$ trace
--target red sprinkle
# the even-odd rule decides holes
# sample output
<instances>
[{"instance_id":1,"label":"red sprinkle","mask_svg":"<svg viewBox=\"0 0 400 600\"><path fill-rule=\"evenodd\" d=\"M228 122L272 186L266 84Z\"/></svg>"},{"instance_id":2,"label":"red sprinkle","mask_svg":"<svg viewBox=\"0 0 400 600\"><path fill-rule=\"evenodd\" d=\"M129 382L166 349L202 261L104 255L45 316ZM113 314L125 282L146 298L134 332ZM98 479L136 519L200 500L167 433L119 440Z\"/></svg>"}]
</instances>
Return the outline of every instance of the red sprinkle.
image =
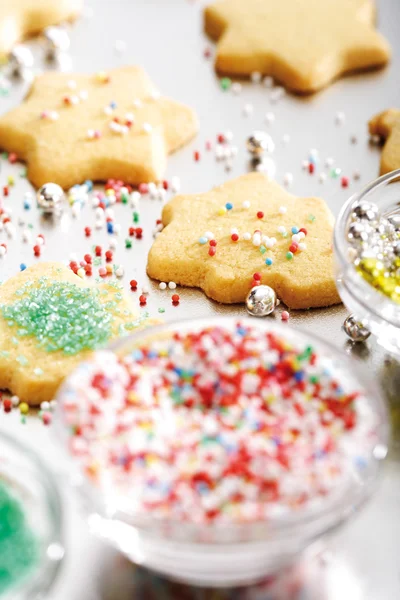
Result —
<instances>
[{"instance_id":1,"label":"red sprinkle","mask_svg":"<svg viewBox=\"0 0 400 600\"><path fill-rule=\"evenodd\" d=\"M85 230L84 228L85 235L86 237L90 237L91 233L91 228L89 227L85 227Z\"/></svg>"},{"instance_id":2,"label":"red sprinkle","mask_svg":"<svg viewBox=\"0 0 400 600\"><path fill-rule=\"evenodd\" d=\"M180 300L180 296L177 294L173 294L171 298L173 304L179 304Z\"/></svg>"},{"instance_id":3,"label":"red sprinkle","mask_svg":"<svg viewBox=\"0 0 400 600\"><path fill-rule=\"evenodd\" d=\"M107 262L111 262L113 259L113 254L111 250L109 250L105 252L106 263Z\"/></svg>"},{"instance_id":4,"label":"red sprinkle","mask_svg":"<svg viewBox=\"0 0 400 600\"><path fill-rule=\"evenodd\" d=\"M43 412L42 416L42 420L44 425L50 425L52 420L52 416L50 412Z\"/></svg>"},{"instance_id":5,"label":"red sprinkle","mask_svg":"<svg viewBox=\"0 0 400 600\"><path fill-rule=\"evenodd\" d=\"M258 211L257 213L257 217L258 219L262 219L264 217L264 213L262 211Z\"/></svg>"},{"instance_id":6,"label":"red sprinkle","mask_svg":"<svg viewBox=\"0 0 400 600\"><path fill-rule=\"evenodd\" d=\"M11 152L8 157L8 160L11 164L15 164L13 163L17 162L18 158L17 154L13 152Z\"/></svg>"},{"instance_id":7,"label":"red sprinkle","mask_svg":"<svg viewBox=\"0 0 400 600\"><path fill-rule=\"evenodd\" d=\"M298 248L298 244L295 242L293 242L289 247L290 252L295 253L297 252Z\"/></svg>"},{"instance_id":8,"label":"red sprinkle","mask_svg":"<svg viewBox=\"0 0 400 600\"><path fill-rule=\"evenodd\" d=\"M303 232L306 237L307 233L307 229L305 229L304 227L300 229L299 232Z\"/></svg>"},{"instance_id":9,"label":"red sprinkle","mask_svg":"<svg viewBox=\"0 0 400 600\"><path fill-rule=\"evenodd\" d=\"M200 159L200 152L198 151L194 151L193 157L194 155L194 159L197 163Z\"/></svg>"},{"instance_id":10,"label":"red sprinkle","mask_svg":"<svg viewBox=\"0 0 400 600\"><path fill-rule=\"evenodd\" d=\"M234 232L231 236L231 238L233 242L237 242L239 239L239 235L235 233Z\"/></svg>"},{"instance_id":11,"label":"red sprinkle","mask_svg":"<svg viewBox=\"0 0 400 600\"><path fill-rule=\"evenodd\" d=\"M312 174L314 173L315 169L315 165L313 163L309 163L308 168L309 173Z\"/></svg>"},{"instance_id":12,"label":"red sprinkle","mask_svg":"<svg viewBox=\"0 0 400 600\"><path fill-rule=\"evenodd\" d=\"M41 253L41 249L40 245L36 245L33 247L34 255L37 257L39 257Z\"/></svg>"},{"instance_id":13,"label":"red sprinkle","mask_svg":"<svg viewBox=\"0 0 400 600\"><path fill-rule=\"evenodd\" d=\"M214 256L216 253L216 247L214 246L210 246L208 252L208 253L210 256Z\"/></svg>"},{"instance_id":14,"label":"red sprinkle","mask_svg":"<svg viewBox=\"0 0 400 600\"><path fill-rule=\"evenodd\" d=\"M131 280L130 282L130 286L132 291L136 291L137 289L137 285L138 285L136 280Z\"/></svg>"},{"instance_id":15,"label":"red sprinkle","mask_svg":"<svg viewBox=\"0 0 400 600\"><path fill-rule=\"evenodd\" d=\"M344 176L341 179L341 184L342 188L347 188L349 185L349 178Z\"/></svg>"},{"instance_id":16,"label":"red sprinkle","mask_svg":"<svg viewBox=\"0 0 400 600\"><path fill-rule=\"evenodd\" d=\"M281 316L281 320L284 321L288 321L290 316L288 311L282 311Z\"/></svg>"},{"instance_id":17,"label":"red sprinkle","mask_svg":"<svg viewBox=\"0 0 400 600\"><path fill-rule=\"evenodd\" d=\"M143 306L147 304L147 300L145 294L144 296L143 294L139 296L139 301L141 306Z\"/></svg>"},{"instance_id":18,"label":"red sprinkle","mask_svg":"<svg viewBox=\"0 0 400 600\"><path fill-rule=\"evenodd\" d=\"M97 257L101 256L102 254L102 250L101 246L96 246L95 249L95 253Z\"/></svg>"},{"instance_id":19,"label":"red sprinkle","mask_svg":"<svg viewBox=\"0 0 400 600\"><path fill-rule=\"evenodd\" d=\"M89 254L85 254L84 257L84 259L87 264L91 264L92 262L92 256Z\"/></svg>"},{"instance_id":20,"label":"red sprinkle","mask_svg":"<svg viewBox=\"0 0 400 600\"><path fill-rule=\"evenodd\" d=\"M213 239L209 241L209 245L213 247L217 246L217 241L214 239Z\"/></svg>"},{"instance_id":21,"label":"red sprinkle","mask_svg":"<svg viewBox=\"0 0 400 600\"><path fill-rule=\"evenodd\" d=\"M11 399L7 398L3 400L3 402L4 412L8 413L11 412L12 408L12 404Z\"/></svg>"},{"instance_id":22,"label":"red sprinkle","mask_svg":"<svg viewBox=\"0 0 400 600\"><path fill-rule=\"evenodd\" d=\"M253 274L253 279L256 281L261 281L261 274L257 272Z\"/></svg>"},{"instance_id":23,"label":"red sprinkle","mask_svg":"<svg viewBox=\"0 0 400 600\"><path fill-rule=\"evenodd\" d=\"M4 186L3 189L3 194L6 198L9 194L9 190L8 186Z\"/></svg>"}]
</instances>

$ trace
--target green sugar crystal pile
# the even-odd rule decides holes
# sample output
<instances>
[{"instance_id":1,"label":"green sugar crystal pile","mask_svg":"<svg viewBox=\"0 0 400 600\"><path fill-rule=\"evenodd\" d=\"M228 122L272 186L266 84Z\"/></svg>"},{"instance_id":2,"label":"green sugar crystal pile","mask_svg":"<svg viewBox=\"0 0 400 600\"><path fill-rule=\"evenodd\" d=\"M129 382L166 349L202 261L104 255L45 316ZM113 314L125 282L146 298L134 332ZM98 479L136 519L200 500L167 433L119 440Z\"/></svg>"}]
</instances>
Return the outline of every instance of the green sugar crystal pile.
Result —
<instances>
[{"instance_id":1,"label":"green sugar crystal pile","mask_svg":"<svg viewBox=\"0 0 400 600\"><path fill-rule=\"evenodd\" d=\"M10 494L6 486L0 480L0 595L11 586L15 584L26 575L34 568L38 561L39 553L38 540L29 526L24 513L22 507L14 496Z\"/></svg>"},{"instance_id":2,"label":"green sugar crystal pile","mask_svg":"<svg viewBox=\"0 0 400 600\"><path fill-rule=\"evenodd\" d=\"M46 277L42 277L34 284L30 281L15 293L21 298L11 305L0 305L0 310L4 318L10 326L18 326L17 337L32 336L38 340L38 346L49 352L61 350L68 355L74 355L85 349L94 349L104 346L111 337L113 316L99 300L99 289L80 287L68 282L50 281ZM106 307L110 307L113 303L108 302Z\"/></svg>"}]
</instances>

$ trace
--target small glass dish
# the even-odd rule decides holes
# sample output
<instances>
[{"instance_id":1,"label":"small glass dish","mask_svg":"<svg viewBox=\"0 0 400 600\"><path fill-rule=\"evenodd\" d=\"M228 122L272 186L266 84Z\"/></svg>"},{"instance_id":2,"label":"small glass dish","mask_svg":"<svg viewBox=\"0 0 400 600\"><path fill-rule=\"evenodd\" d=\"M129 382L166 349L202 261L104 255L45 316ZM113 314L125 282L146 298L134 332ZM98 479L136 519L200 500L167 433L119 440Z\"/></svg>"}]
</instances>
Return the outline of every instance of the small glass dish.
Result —
<instances>
[{"instance_id":1,"label":"small glass dish","mask_svg":"<svg viewBox=\"0 0 400 600\"><path fill-rule=\"evenodd\" d=\"M41 459L28 447L17 441L1 430L0 435L0 481L12 498L18 502L24 512L27 524L37 541L37 557L34 565L13 584L6 588L0 596L2 600L33 600L45 598L49 592L57 576L64 554L64 550L62 530L62 507L61 498L53 476Z\"/></svg>"},{"instance_id":2,"label":"small glass dish","mask_svg":"<svg viewBox=\"0 0 400 600\"><path fill-rule=\"evenodd\" d=\"M272 333L302 348L312 346L332 368L340 370L342 384L361 391L373 423L361 455L366 458L360 471L353 461L346 465L346 477L339 490L335 489L320 501L300 510L275 516L271 519L242 522L199 523L155 516L149 512L134 513L126 499L117 495L112 483L107 495L83 473L79 461L71 460L71 479L75 483L88 516L89 525L93 532L106 539L134 562L170 578L190 584L216 587L244 585L256 582L295 562L307 550L311 550L324 537L350 518L364 503L375 488L380 465L387 452L388 422L385 404L376 383L372 381L358 363L315 336L268 319L240 318L240 326L255 328L264 333ZM153 327L118 341L109 349L120 358L134 354L139 347L178 333L197 332L205 327L216 326L231 330L237 326L238 319L233 317L211 317ZM83 363L66 381L59 391L53 431L68 454L71 448L71 423L65 413L74 401L74 383L87 373L92 377L89 363ZM102 357L109 366L111 354Z\"/></svg>"},{"instance_id":3,"label":"small glass dish","mask_svg":"<svg viewBox=\"0 0 400 600\"><path fill-rule=\"evenodd\" d=\"M376 336L379 344L389 351L400 356L400 306L367 282L356 270L351 253L351 248L346 235L354 207L363 201L370 202L376 205L383 217L387 217L400 214L400 170L396 170L373 181L360 192L353 195L343 207L336 221L334 233L334 249L336 265L336 280L339 293L344 304L355 317L359 321Z\"/></svg>"}]
</instances>

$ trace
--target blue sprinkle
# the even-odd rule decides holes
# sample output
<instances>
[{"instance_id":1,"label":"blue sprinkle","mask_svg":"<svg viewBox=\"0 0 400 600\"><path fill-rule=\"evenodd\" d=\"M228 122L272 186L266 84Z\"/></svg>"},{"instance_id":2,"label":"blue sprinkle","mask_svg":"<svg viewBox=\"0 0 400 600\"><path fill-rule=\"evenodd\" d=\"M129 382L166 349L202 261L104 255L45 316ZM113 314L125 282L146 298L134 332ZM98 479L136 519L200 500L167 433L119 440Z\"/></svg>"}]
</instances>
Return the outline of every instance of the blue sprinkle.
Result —
<instances>
[{"instance_id":1,"label":"blue sprinkle","mask_svg":"<svg viewBox=\"0 0 400 600\"><path fill-rule=\"evenodd\" d=\"M231 210L233 208L233 204L229 202L225 204L225 208L228 210Z\"/></svg>"},{"instance_id":2,"label":"blue sprinkle","mask_svg":"<svg viewBox=\"0 0 400 600\"><path fill-rule=\"evenodd\" d=\"M31 207L31 203L27 201L25 201L23 206L25 210L29 210Z\"/></svg>"},{"instance_id":3,"label":"blue sprinkle","mask_svg":"<svg viewBox=\"0 0 400 600\"><path fill-rule=\"evenodd\" d=\"M273 264L273 260L271 258L267 258L265 261L265 263L267 266L271 266Z\"/></svg>"},{"instance_id":4,"label":"blue sprinkle","mask_svg":"<svg viewBox=\"0 0 400 600\"><path fill-rule=\"evenodd\" d=\"M132 354L133 359L137 361L141 361L143 359L143 355L142 351L138 350L135 350Z\"/></svg>"},{"instance_id":5,"label":"blue sprinkle","mask_svg":"<svg viewBox=\"0 0 400 600\"><path fill-rule=\"evenodd\" d=\"M203 236L202 235L199 239L199 243L203 245L207 243L208 240L207 237Z\"/></svg>"},{"instance_id":6,"label":"blue sprinkle","mask_svg":"<svg viewBox=\"0 0 400 600\"><path fill-rule=\"evenodd\" d=\"M272 437L272 441L274 442L276 446L280 446L281 445L281 441L280 438L276 437Z\"/></svg>"},{"instance_id":7,"label":"blue sprinkle","mask_svg":"<svg viewBox=\"0 0 400 600\"><path fill-rule=\"evenodd\" d=\"M114 226L112 222L107 222L107 232L111 234L114 232Z\"/></svg>"},{"instance_id":8,"label":"blue sprinkle","mask_svg":"<svg viewBox=\"0 0 400 600\"><path fill-rule=\"evenodd\" d=\"M246 329L240 326L239 327L238 325L236 330L237 334L243 337L246 333Z\"/></svg>"},{"instance_id":9,"label":"blue sprinkle","mask_svg":"<svg viewBox=\"0 0 400 600\"><path fill-rule=\"evenodd\" d=\"M84 184L89 192L92 191L93 187L93 182L90 180L86 180L84 183Z\"/></svg>"},{"instance_id":10,"label":"blue sprinkle","mask_svg":"<svg viewBox=\"0 0 400 600\"><path fill-rule=\"evenodd\" d=\"M367 462L363 457L359 456L355 458L355 462L356 466L360 469L362 469L366 468L367 464Z\"/></svg>"},{"instance_id":11,"label":"blue sprinkle","mask_svg":"<svg viewBox=\"0 0 400 600\"><path fill-rule=\"evenodd\" d=\"M22 263L20 265L20 270L23 271L27 268L26 264Z\"/></svg>"},{"instance_id":12,"label":"blue sprinkle","mask_svg":"<svg viewBox=\"0 0 400 600\"><path fill-rule=\"evenodd\" d=\"M294 226L294 227L291 228L292 234L296 234L299 233L299 228Z\"/></svg>"},{"instance_id":13,"label":"blue sprinkle","mask_svg":"<svg viewBox=\"0 0 400 600\"><path fill-rule=\"evenodd\" d=\"M113 102L110 102L110 106L112 109L116 109L117 107L117 103L115 101L111 101Z\"/></svg>"},{"instance_id":14,"label":"blue sprinkle","mask_svg":"<svg viewBox=\"0 0 400 600\"><path fill-rule=\"evenodd\" d=\"M294 377L297 382L299 382L303 381L304 377L304 373L303 371L299 371L295 373Z\"/></svg>"}]
</instances>

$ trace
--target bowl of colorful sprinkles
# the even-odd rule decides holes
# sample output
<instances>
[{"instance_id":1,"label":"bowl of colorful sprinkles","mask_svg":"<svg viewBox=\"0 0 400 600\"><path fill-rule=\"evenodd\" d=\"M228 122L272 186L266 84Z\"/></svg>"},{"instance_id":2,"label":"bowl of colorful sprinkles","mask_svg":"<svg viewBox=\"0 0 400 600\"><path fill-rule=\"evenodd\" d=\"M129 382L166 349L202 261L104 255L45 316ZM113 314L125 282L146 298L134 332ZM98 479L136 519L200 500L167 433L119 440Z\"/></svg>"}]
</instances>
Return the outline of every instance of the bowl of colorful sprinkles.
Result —
<instances>
[{"instance_id":1,"label":"bowl of colorful sprinkles","mask_svg":"<svg viewBox=\"0 0 400 600\"><path fill-rule=\"evenodd\" d=\"M89 512L90 526L138 563L163 574L185 582L215 586L249 583L282 569L323 536L347 520L374 490L380 464L387 450L387 416L380 392L355 362L317 338L273 321L216 317L162 325L121 340L109 350L97 351L66 380L59 393L54 432L71 457L71 468Z\"/></svg>"},{"instance_id":2,"label":"bowl of colorful sprinkles","mask_svg":"<svg viewBox=\"0 0 400 600\"><path fill-rule=\"evenodd\" d=\"M400 169L381 177L367 186L359 193L353 195L343 207L335 225L334 243L337 271L337 284L340 295L344 303L354 315L358 329L373 333L380 344L390 351L400 355Z\"/></svg>"},{"instance_id":3,"label":"bowl of colorful sprinkles","mask_svg":"<svg viewBox=\"0 0 400 600\"><path fill-rule=\"evenodd\" d=\"M62 508L59 492L52 475L47 468L31 449L23 446L4 433L0 433L0 597L5 600L29 600L47 597L58 572L64 555L62 535Z\"/></svg>"}]
</instances>

